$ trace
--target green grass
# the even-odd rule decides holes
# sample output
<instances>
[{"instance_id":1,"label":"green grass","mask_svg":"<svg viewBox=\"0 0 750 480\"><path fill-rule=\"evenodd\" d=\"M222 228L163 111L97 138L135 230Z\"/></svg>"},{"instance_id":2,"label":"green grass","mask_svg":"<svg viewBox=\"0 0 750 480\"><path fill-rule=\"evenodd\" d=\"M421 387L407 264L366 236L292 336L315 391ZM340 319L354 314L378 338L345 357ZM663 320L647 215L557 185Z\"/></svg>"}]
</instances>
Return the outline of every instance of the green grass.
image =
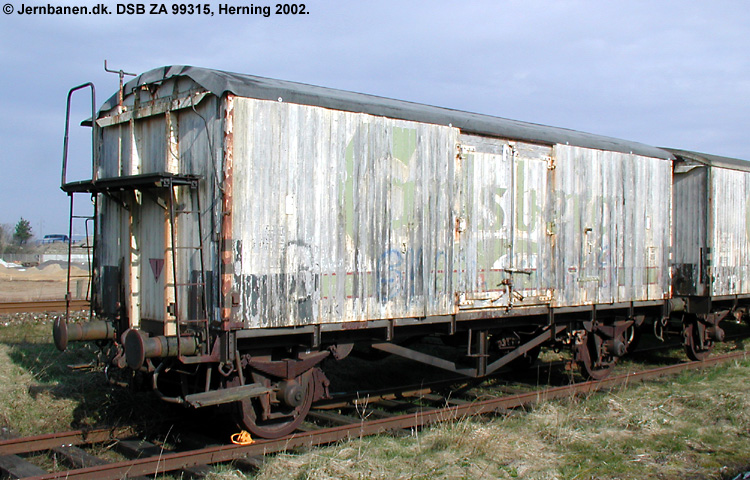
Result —
<instances>
[{"instance_id":1,"label":"green grass","mask_svg":"<svg viewBox=\"0 0 750 480\"><path fill-rule=\"evenodd\" d=\"M134 392L109 385L105 378L103 364L96 365L96 349L83 344L72 345L66 352L59 352L52 343L51 335L53 316L39 315L37 319L23 322L8 322L0 323L0 425L7 427L19 435L41 434L102 425L113 425L130 422L133 418L145 421L151 418L160 418L164 413L164 405L155 400L152 395ZM88 368L70 369L74 365L89 365Z\"/></svg>"},{"instance_id":2,"label":"green grass","mask_svg":"<svg viewBox=\"0 0 750 480\"><path fill-rule=\"evenodd\" d=\"M21 435L59 431L68 427L79 405L73 393L76 389L86 389L79 384L87 378L71 377L64 367L65 363L79 363L82 358L78 352L63 354L57 352L51 344L51 324L41 320L37 322L28 322L22 325L13 323L0 327L0 331L3 341L0 345L0 423Z\"/></svg>"}]
</instances>

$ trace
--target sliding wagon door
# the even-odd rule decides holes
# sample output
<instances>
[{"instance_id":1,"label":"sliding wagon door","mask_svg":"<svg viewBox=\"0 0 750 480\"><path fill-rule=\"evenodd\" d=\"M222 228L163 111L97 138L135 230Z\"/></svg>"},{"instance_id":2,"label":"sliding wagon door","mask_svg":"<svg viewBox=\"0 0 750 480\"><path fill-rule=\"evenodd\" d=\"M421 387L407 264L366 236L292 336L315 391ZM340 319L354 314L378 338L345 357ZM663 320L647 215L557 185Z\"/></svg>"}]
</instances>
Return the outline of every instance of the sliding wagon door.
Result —
<instances>
[{"instance_id":1,"label":"sliding wagon door","mask_svg":"<svg viewBox=\"0 0 750 480\"><path fill-rule=\"evenodd\" d=\"M459 214L456 225L458 239L456 260L459 274L459 302L461 308L486 308L543 303L549 300L553 273L550 267L551 238L546 220L548 205L548 182L550 162L550 148L467 135L462 135L458 170L460 189L459 196Z\"/></svg>"}]
</instances>

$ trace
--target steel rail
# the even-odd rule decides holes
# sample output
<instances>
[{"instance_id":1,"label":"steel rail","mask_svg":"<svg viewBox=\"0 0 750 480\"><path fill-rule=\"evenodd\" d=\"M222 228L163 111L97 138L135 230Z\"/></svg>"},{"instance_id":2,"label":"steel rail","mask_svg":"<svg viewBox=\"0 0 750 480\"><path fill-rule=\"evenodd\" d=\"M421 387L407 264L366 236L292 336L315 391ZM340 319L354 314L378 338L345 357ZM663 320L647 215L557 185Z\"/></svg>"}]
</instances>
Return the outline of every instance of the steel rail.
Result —
<instances>
[{"instance_id":1,"label":"steel rail","mask_svg":"<svg viewBox=\"0 0 750 480\"><path fill-rule=\"evenodd\" d=\"M457 377L449 380L438 381L401 387L396 392L392 389L383 389L366 391L362 391L355 394L346 394L336 395L330 399L317 402L312 407L317 410L326 410L376 403L380 401L413 399L459 383L466 383L466 377Z\"/></svg>"},{"instance_id":2,"label":"steel rail","mask_svg":"<svg viewBox=\"0 0 750 480\"><path fill-rule=\"evenodd\" d=\"M454 420L470 416L496 412L544 401L569 397L611 388L615 386L648 380L693 369L699 369L730 361L750 358L750 352L743 351L711 357L701 362L684 363L638 372L623 374L598 381L586 382L504 397L397 416L297 434L274 440L259 440L250 445L223 445L198 450L165 454L157 457L148 457L135 460L54 473L31 478L35 480L68 479L113 479L125 476L152 475L194 466L225 462L251 456L260 456L301 447L310 447L333 443L350 438L357 438L390 431L421 427L430 424Z\"/></svg>"},{"instance_id":3,"label":"steel rail","mask_svg":"<svg viewBox=\"0 0 750 480\"><path fill-rule=\"evenodd\" d=\"M104 442L121 438L131 435L135 432L132 427L113 427L108 428L89 430L80 430L65 432L40 435L28 437L13 438L5 440L0 440L0 456L20 454L52 449L63 446L92 444Z\"/></svg>"},{"instance_id":4,"label":"steel rail","mask_svg":"<svg viewBox=\"0 0 750 480\"><path fill-rule=\"evenodd\" d=\"M15 313L50 312L64 312L66 309L66 300L49 300L47 301L17 302L0 302L0 314ZM87 300L71 300L70 305L71 310L84 310L90 308L90 302Z\"/></svg>"}]
</instances>

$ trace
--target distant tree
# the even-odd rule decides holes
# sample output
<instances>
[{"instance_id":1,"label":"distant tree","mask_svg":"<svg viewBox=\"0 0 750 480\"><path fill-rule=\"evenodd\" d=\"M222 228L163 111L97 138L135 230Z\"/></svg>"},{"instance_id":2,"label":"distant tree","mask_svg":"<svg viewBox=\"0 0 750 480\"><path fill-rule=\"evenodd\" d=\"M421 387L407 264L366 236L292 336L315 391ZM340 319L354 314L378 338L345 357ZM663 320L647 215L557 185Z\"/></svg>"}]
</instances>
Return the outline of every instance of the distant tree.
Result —
<instances>
[{"instance_id":1,"label":"distant tree","mask_svg":"<svg viewBox=\"0 0 750 480\"><path fill-rule=\"evenodd\" d=\"M25 244L32 236L32 229L30 223L26 219L21 218L15 227L15 232L13 236L14 241L21 245Z\"/></svg>"}]
</instances>

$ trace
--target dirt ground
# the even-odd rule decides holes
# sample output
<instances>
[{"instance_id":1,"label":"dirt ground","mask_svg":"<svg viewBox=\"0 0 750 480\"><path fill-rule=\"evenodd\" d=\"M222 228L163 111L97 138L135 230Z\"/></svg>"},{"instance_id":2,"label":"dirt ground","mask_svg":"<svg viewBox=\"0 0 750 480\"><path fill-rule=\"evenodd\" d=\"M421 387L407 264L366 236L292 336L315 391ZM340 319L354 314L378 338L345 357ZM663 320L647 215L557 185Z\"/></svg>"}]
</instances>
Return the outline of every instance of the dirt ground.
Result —
<instances>
[{"instance_id":1,"label":"dirt ground","mask_svg":"<svg viewBox=\"0 0 750 480\"><path fill-rule=\"evenodd\" d=\"M48 262L37 267L19 268L10 268L0 264L0 302L50 300L60 300L65 299L67 270L61 262ZM71 271L71 293L74 299L85 298L89 282L88 271L74 266Z\"/></svg>"}]
</instances>

